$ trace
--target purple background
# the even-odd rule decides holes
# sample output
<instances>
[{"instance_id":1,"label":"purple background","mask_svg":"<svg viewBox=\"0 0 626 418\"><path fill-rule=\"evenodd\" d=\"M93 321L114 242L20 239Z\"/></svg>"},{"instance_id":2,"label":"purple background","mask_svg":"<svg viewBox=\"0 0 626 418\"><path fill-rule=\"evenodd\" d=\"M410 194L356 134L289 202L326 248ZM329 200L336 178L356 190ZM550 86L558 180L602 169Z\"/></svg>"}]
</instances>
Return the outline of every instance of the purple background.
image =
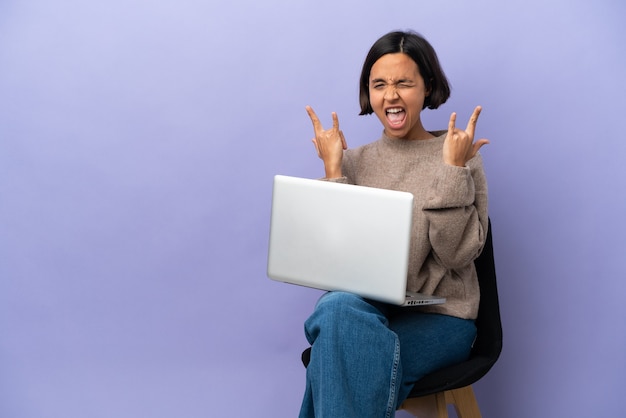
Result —
<instances>
[{"instance_id":1,"label":"purple background","mask_svg":"<svg viewBox=\"0 0 626 418\"><path fill-rule=\"evenodd\" d=\"M186 417L296 417L304 385L304 371L298 356L307 345L301 328L320 292L272 282L265 275L271 183L274 173L319 178L323 170L310 142L312 129L303 106L311 104L328 126L331 111L337 111L350 147L375 140L382 130L375 117L358 117L357 80L367 48L389 30L412 28L422 32L434 45L453 86L453 98L439 110L424 113L427 129L443 129L452 110L465 122L476 104L484 105L477 134L493 142L482 150L487 169L505 338L502 359L475 388L484 417L560 417L621 416L626 372L625 270L626 238L626 138L624 132L626 55L624 51L626 6L620 1L350 1L251 1L211 2L196 0L23 1L3 0L0 11L0 416L9 418Z\"/></svg>"}]
</instances>

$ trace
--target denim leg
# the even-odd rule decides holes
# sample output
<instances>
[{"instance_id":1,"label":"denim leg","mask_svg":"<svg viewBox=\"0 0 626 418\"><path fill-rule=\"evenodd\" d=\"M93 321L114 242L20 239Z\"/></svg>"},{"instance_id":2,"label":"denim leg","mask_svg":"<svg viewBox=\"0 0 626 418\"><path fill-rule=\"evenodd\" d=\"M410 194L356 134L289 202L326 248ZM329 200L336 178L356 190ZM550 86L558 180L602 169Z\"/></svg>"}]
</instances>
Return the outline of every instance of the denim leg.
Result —
<instances>
[{"instance_id":1,"label":"denim leg","mask_svg":"<svg viewBox=\"0 0 626 418\"><path fill-rule=\"evenodd\" d=\"M312 346L310 363L307 369L306 389L299 418L368 418L393 417L397 407L403 402L417 380L434 370L463 361L469 356L476 333L474 321L442 315L430 314L366 300L348 293L331 292L324 295L305 324L306 337Z\"/></svg>"},{"instance_id":2,"label":"denim leg","mask_svg":"<svg viewBox=\"0 0 626 418\"><path fill-rule=\"evenodd\" d=\"M311 360L307 368L307 378L305 394L299 418L372 418L393 417L397 404L399 377L402 373L400 359L400 343L396 334L389 329L389 321L377 305L355 295L341 292L331 292L324 295L319 301L313 313L305 323L305 331L308 341L312 345Z\"/></svg>"},{"instance_id":3,"label":"denim leg","mask_svg":"<svg viewBox=\"0 0 626 418\"><path fill-rule=\"evenodd\" d=\"M397 400L397 407L406 399L415 382L427 374L441 368L461 362L468 358L476 335L476 328L473 320L468 320L444 315L405 311L392 316L389 326L399 337L401 349L401 360L403 373Z\"/></svg>"}]
</instances>

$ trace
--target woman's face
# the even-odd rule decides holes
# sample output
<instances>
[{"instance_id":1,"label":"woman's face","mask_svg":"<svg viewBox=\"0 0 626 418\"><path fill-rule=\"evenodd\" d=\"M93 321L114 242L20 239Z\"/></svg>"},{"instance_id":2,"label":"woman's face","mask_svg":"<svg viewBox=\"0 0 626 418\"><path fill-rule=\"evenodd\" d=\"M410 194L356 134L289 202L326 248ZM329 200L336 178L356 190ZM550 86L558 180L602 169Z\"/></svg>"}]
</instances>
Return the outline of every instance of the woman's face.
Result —
<instances>
[{"instance_id":1,"label":"woman's face","mask_svg":"<svg viewBox=\"0 0 626 418\"><path fill-rule=\"evenodd\" d=\"M427 135L421 123L420 116L424 101L430 93L426 88L416 63L407 55L403 53L385 54L375 62L371 69L369 81L369 87L370 103L374 112L382 123L387 136L400 139L423 139Z\"/></svg>"}]
</instances>

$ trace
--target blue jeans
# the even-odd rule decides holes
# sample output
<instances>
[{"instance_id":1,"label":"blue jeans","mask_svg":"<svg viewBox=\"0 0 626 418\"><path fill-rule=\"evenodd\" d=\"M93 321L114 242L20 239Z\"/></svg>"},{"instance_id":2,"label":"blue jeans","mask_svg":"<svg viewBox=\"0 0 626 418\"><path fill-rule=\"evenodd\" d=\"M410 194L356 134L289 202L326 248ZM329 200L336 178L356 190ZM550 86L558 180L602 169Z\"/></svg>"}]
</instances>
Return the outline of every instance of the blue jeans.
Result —
<instances>
[{"instance_id":1,"label":"blue jeans","mask_svg":"<svg viewBox=\"0 0 626 418\"><path fill-rule=\"evenodd\" d=\"M393 417L396 410L408 395L414 383L429 372L467 359L476 334L474 321L444 315L430 314L364 299L353 294L341 292L329 292L321 297L312 314L305 323L305 334L312 347L311 360L307 368L306 387L299 418L372 418Z\"/></svg>"}]
</instances>

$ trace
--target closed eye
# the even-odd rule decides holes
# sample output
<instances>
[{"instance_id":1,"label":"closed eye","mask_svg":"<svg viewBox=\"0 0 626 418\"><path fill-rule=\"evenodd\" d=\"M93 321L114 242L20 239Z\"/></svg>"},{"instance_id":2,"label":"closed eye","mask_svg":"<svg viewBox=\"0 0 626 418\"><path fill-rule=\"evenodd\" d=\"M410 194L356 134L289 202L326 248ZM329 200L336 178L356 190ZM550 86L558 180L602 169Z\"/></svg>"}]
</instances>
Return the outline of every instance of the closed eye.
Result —
<instances>
[{"instance_id":1,"label":"closed eye","mask_svg":"<svg viewBox=\"0 0 626 418\"><path fill-rule=\"evenodd\" d=\"M415 86L415 83L410 80L400 80L395 83L396 88L411 88ZM374 89L379 90L385 88L386 88L387 84L385 81L379 80L373 80L370 84L370 86Z\"/></svg>"}]
</instances>

